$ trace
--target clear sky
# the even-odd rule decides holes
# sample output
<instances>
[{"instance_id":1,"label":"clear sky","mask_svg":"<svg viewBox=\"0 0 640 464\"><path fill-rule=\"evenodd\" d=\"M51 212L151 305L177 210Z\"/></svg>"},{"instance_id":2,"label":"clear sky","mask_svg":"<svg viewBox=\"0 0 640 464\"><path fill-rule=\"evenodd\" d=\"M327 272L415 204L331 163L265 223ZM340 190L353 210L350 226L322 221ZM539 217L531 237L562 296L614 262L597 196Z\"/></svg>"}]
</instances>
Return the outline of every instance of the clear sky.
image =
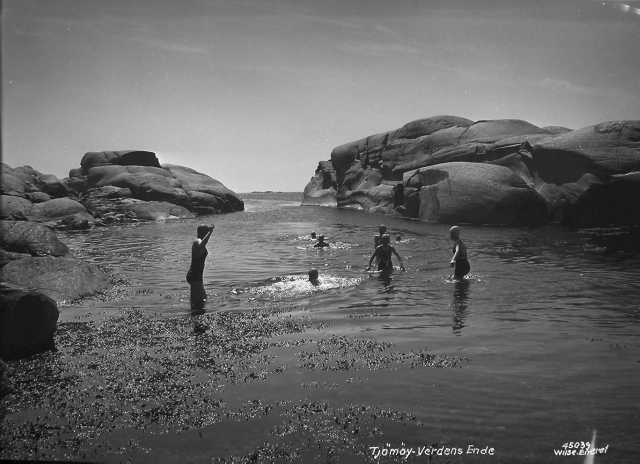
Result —
<instances>
[{"instance_id":1,"label":"clear sky","mask_svg":"<svg viewBox=\"0 0 640 464\"><path fill-rule=\"evenodd\" d=\"M411 120L439 114L460 115L471 119L522 118L539 125L561 125L575 128L611 119L640 119L640 2L597 2L590 0L463 0L156 0L4 0L2 18L2 158L12 166L26 164L64 178L86 151L133 149L154 150L163 162L187 165L211 175L236 191L267 190L301 191L320 160L327 159L333 146L373 133L395 128Z\"/></svg>"}]
</instances>

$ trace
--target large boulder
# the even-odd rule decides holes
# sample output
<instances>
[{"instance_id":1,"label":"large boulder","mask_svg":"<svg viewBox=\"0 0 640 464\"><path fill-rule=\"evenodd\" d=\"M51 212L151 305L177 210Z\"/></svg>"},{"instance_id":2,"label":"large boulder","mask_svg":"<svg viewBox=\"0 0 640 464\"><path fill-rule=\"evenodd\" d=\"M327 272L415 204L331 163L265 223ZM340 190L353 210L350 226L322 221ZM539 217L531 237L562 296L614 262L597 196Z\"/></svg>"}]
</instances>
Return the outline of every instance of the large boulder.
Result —
<instances>
[{"instance_id":1,"label":"large boulder","mask_svg":"<svg viewBox=\"0 0 640 464\"><path fill-rule=\"evenodd\" d=\"M90 152L83 157L80 169L72 169L66 182L67 186L79 195L80 200L94 216L102 222L115 222L164 219L172 217L192 217L196 214L206 214L221 213L242 210L244 206L243 202L230 190L217 180L189 168L175 165L160 165L154 153L145 151L128 151L124 152Z\"/></svg>"},{"instance_id":2,"label":"large boulder","mask_svg":"<svg viewBox=\"0 0 640 464\"><path fill-rule=\"evenodd\" d=\"M319 164L315 174L305 188L303 204L321 204L360 208L369 211L403 214L428 220L490 223L539 223L544 220L583 225L620 224L638 223L635 203L628 196L636 191L635 172L640 171L640 121L612 121L577 130L556 126L539 127L523 120L486 120L474 122L452 116L438 116L405 124L402 128L369 136L334 148L330 160ZM445 198L439 181L433 184L428 176L437 176L436 172L445 172L451 184L451 175L455 176L455 191ZM604 198L617 204L615 208L599 208ZM533 206L533 213L517 214L517 210ZM478 208L462 208L465 201ZM483 209L477 203L483 201L488 202ZM428 181L425 186L416 179ZM426 174L415 177L417 171ZM407 184L407 173L412 180ZM505 177L507 172L515 177ZM448 205L442 210L443 201Z\"/></svg>"},{"instance_id":3,"label":"large boulder","mask_svg":"<svg viewBox=\"0 0 640 464\"><path fill-rule=\"evenodd\" d=\"M2 281L25 288L39 291L58 302L70 302L79 298L92 295L106 290L112 285L108 275L95 265L69 257L42 256L42 257L33 256L11 261L0 270Z\"/></svg>"},{"instance_id":4,"label":"large boulder","mask_svg":"<svg viewBox=\"0 0 640 464\"><path fill-rule=\"evenodd\" d=\"M331 206L337 206L337 183L335 170L331 161L321 161L318 166L314 175L304 190L302 205Z\"/></svg>"},{"instance_id":5,"label":"large boulder","mask_svg":"<svg viewBox=\"0 0 640 464\"><path fill-rule=\"evenodd\" d=\"M404 183L406 188L417 189L418 203L417 217L426 221L449 223L467 223L501 225L509 224L536 225L547 221L547 209L544 200L518 176L506 167L493 164L461 162L451 162L419 169L405 174Z\"/></svg>"},{"instance_id":6,"label":"large boulder","mask_svg":"<svg viewBox=\"0 0 640 464\"><path fill-rule=\"evenodd\" d=\"M0 223L0 247L9 252L22 253L27 253L33 256L67 256L69 252L68 248L60 241L52 230L44 225L32 222L22 221L12 221L2 220Z\"/></svg>"},{"instance_id":7,"label":"large boulder","mask_svg":"<svg viewBox=\"0 0 640 464\"><path fill-rule=\"evenodd\" d=\"M38 192L45 194L50 197L62 197L68 195L69 191L63 182L55 176L51 174L43 174L29 166L22 166L13 168L3 163L2 168L2 193L9 195L19 196L23 197Z\"/></svg>"},{"instance_id":8,"label":"large boulder","mask_svg":"<svg viewBox=\"0 0 640 464\"><path fill-rule=\"evenodd\" d=\"M26 220L32 208L32 202L22 197L10 195L1 195L0 200L0 219L19 220Z\"/></svg>"},{"instance_id":9,"label":"large boulder","mask_svg":"<svg viewBox=\"0 0 640 464\"><path fill-rule=\"evenodd\" d=\"M28 220L44 223L49 226L55 228L85 229L91 227L95 222L94 218L81 203L70 198L57 198L34 204L27 215Z\"/></svg>"},{"instance_id":10,"label":"large boulder","mask_svg":"<svg viewBox=\"0 0 640 464\"><path fill-rule=\"evenodd\" d=\"M56 329L59 312L55 301L42 293L36 291L26 290L2 284L0 288L0 356L4 359L14 359L31 355L54 348L53 336Z\"/></svg>"}]
</instances>

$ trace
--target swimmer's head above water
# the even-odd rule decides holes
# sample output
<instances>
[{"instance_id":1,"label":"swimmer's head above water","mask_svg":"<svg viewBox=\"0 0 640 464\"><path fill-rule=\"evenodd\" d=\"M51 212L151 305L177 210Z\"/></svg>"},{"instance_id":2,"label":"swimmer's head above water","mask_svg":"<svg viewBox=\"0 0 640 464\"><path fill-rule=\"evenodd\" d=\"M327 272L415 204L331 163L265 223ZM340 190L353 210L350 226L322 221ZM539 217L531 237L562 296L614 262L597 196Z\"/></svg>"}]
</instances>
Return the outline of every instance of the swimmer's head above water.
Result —
<instances>
[{"instance_id":1,"label":"swimmer's head above water","mask_svg":"<svg viewBox=\"0 0 640 464\"><path fill-rule=\"evenodd\" d=\"M314 230L310 235L312 239L316 239L317 234L316 233Z\"/></svg>"},{"instance_id":2,"label":"swimmer's head above water","mask_svg":"<svg viewBox=\"0 0 640 464\"><path fill-rule=\"evenodd\" d=\"M454 241L459 239L461 229L459 226L455 225L451 227L450 227L449 231L451 240L455 240Z\"/></svg>"},{"instance_id":3,"label":"swimmer's head above water","mask_svg":"<svg viewBox=\"0 0 640 464\"><path fill-rule=\"evenodd\" d=\"M387 231L387 227L384 225L379 225L378 229L379 231L379 233L382 237Z\"/></svg>"},{"instance_id":4,"label":"swimmer's head above water","mask_svg":"<svg viewBox=\"0 0 640 464\"><path fill-rule=\"evenodd\" d=\"M383 234L381 238L381 243L383 244L387 244L387 246L390 242L390 235L388 234Z\"/></svg>"},{"instance_id":5,"label":"swimmer's head above water","mask_svg":"<svg viewBox=\"0 0 640 464\"><path fill-rule=\"evenodd\" d=\"M310 284L317 285L319 284L318 277L319 279L319 275L318 270L314 269L311 269L308 274Z\"/></svg>"}]
</instances>

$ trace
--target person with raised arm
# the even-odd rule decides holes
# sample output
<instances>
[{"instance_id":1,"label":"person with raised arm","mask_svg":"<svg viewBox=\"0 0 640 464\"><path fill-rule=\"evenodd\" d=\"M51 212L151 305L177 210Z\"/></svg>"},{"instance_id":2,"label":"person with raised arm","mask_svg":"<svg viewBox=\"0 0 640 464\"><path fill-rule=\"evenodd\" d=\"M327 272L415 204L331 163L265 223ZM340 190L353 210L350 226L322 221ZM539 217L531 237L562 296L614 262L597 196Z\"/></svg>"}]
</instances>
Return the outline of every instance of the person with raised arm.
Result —
<instances>
[{"instance_id":1,"label":"person with raised arm","mask_svg":"<svg viewBox=\"0 0 640 464\"><path fill-rule=\"evenodd\" d=\"M206 294L203 283L203 274L205 263L208 253L206 246L211 236L215 226L200 225L197 229L197 238L193 241L191 251L191 263L186 278L191 287L190 298L192 311L198 311L203 309L206 298Z\"/></svg>"}]
</instances>

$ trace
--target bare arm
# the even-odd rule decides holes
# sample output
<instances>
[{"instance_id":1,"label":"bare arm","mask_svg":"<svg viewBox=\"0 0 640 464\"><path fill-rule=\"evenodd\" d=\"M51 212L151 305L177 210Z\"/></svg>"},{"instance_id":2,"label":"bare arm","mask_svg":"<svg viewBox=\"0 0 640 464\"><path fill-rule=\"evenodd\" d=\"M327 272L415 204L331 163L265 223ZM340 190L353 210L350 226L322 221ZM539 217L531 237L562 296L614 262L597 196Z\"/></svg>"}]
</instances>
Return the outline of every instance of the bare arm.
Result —
<instances>
[{"instance_id":1,"label":"bare arm","mask_svg":"<svg viewBox=\"0 0 640 464\"><path fill-rule=\"evenodd\" d=\"M454 254L450 262L451 264L455 264L455 262L457 259L459 253L460 247L457 243L455 249Z\"/></svg>"},{"instance_id":2,"label":"bare arm","mask_svg":"<svg viewBox=\"0 0 640 464\"><path fill-rule=\"evenodd\" d=\"M377 254L377 247L376 249L373 253L369 261L367 269L368 270L370 269L373 261Z\"/></svg>"},{"instance_id":3,"label":"bare arm","mask_svg":"<svg viewBox=\"0 0 640 464\"><path fill-rule=\"evenodd\" d=\"M394 247L391 247L391 250L396 257L397 257L400 262L400 266L404 271L404 266L403 261L401 257L397 252Z\"/></svg>"},{"instance_id":4,"label":"bare arm","mask_svg":"<svg viewBox=\"0 0 640 464\"><path fill-rule=\"evenodd\" d=\"M200 242L200 246L206 246L212 234L214 227L213 225L212 225L209 230L209 231L205 236Z\"/></svg>"}]
</instances>

